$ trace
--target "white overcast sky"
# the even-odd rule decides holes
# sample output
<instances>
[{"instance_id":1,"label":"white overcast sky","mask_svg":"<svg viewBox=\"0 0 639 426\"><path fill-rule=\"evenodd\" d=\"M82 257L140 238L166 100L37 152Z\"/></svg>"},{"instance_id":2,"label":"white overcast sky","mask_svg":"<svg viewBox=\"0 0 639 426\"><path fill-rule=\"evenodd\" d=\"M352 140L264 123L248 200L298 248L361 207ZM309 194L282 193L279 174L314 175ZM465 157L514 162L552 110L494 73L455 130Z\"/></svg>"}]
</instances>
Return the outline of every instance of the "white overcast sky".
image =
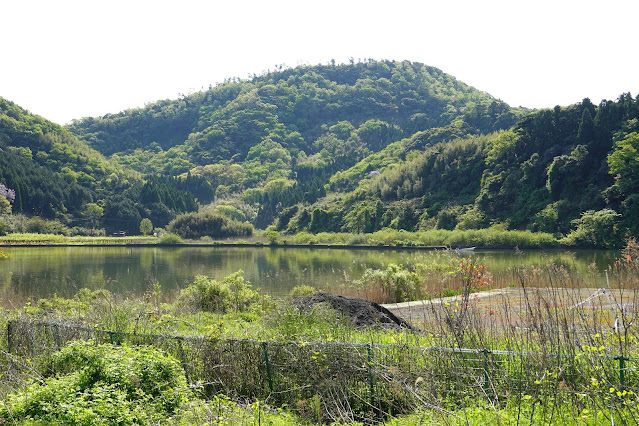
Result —
<instances>
[{"instance_id":1,"label":"white overcast sky","mask_svg":"<svg viewBox=\"0 0 639 426\"><path fill-rule=\"evenodd\" d=\"M339 63L366 58L417 61L433 66L514 106L541 108L573 104L588 96L595 104L604 99L614 99L628 91L635 97L639 91L638 0L535 0L420 0L325 0L321 1L287 0L208 0L151 1L141 0L0 0L0 96L62 125L76 118L114 113L161 99L172 99L233 77L244 78L283 65L328 63L333 58Z\"/></svg>"}]
</instances>

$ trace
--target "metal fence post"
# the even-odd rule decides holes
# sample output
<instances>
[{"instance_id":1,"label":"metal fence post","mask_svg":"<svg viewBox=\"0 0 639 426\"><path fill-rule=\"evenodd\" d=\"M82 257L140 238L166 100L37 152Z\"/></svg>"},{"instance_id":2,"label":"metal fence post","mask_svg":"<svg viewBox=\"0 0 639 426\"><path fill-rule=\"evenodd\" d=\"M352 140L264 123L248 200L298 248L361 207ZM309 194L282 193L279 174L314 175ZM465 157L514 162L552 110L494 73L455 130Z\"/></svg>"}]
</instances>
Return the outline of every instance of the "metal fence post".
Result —
<instances>
[{"instance_id":1,"label":"metal fence post","mask_svg":"<svg viewBox=\"0 0 639 426\"><path fill-rule=\"evenodd\" d=\"M373 348L372 343L367 343L368 361L369 382L370 392L370 398L371 406L374 407L375 405L375 389L374 385L373 364Z\"/></svg>"},{"instance_id":2,"label":"metal fence post","mask_svg":"<svg viewBox=\"0 0 639 426\"><path fill-rule=\"evenodd\" d=\"M625 387L625 361L629 361L629 358L622 356L624 355L620 355L613 358L619 361L619 371L620 387L620 391L624 392L623 391Z\"/></svg>"},{"instance_id":3,"label":"metal fence post","mask_svg":"<svg viewBox=\"0 0 639 426\"><path fill-rule=\"evenodd\" d=\"M271 372L271 368L269 360L267 347L268 345L266 341L265 340L262 344L265 361L267 376L270 391L273 392L273 382Z\"/></svg>"},{"instance_id":4,"label":"metal fence post","mask_svg":"<svg viewBox=\"0 0 639 426\"><path fill-rule=\"evenodd\" d=\"M488 370L489 366L488 357L489 350L485 348L481 350L483 354L484 376L484 380L483 389L487 395L490 389L490 385L489 381L490 381Z\"/></svg>"},{"instance_id":5,"label":"metal fence post","mask_svg":"<svg viewBox=\"0 0 639 426\"><path fill-rule=\"evenodd\" d=\"M12 338L12 332L14 320L9 320L7 324L7 352L11 354L12 348L12 343L13 345Z\"/></svg>"},{"instance_id":6,"label":"metal fence post","mask_svg":"<svg viewBox=\"0 0 639 426\"><path fill-rule=\"evenodd\" d=\"M60 350L61 346L61 341L59 328L59 324L55 323L54 325L53 323L54 333L54 339L56 344L57 350Z\"/></svg>"},{"instance_id":7,"label":"metal fence post","mask_svg":"<svg viewBox=\"0 0 639 426\"><path fill-rule=\"evenodd\" d=\"M182 343L183 339L183 337L181 336L177 336L176 338L178 346L178 350L181 358L182 366L184 370L187 382L187 383L191 383L189 374L186 361Z\"/></svg>"}]
</instances>

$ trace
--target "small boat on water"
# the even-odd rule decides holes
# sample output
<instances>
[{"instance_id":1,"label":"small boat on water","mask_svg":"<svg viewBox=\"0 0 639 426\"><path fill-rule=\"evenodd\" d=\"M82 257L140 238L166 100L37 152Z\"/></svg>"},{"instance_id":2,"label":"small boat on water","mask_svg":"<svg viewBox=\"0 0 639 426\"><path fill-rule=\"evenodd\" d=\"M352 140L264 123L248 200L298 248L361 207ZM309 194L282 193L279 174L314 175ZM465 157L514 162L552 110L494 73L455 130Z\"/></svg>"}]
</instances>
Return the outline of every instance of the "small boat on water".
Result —
<instances>
[{"instance_id":1,"label":"small boat on water","mask_svg":"<svg viewBox=\"0 0 639 426\"><path fill-rule=\"evenodd\" d=\"M476 247L462 247L460 248L456 248L455 251L460 252L474 252Z\"/></svg>"}]
</instances>

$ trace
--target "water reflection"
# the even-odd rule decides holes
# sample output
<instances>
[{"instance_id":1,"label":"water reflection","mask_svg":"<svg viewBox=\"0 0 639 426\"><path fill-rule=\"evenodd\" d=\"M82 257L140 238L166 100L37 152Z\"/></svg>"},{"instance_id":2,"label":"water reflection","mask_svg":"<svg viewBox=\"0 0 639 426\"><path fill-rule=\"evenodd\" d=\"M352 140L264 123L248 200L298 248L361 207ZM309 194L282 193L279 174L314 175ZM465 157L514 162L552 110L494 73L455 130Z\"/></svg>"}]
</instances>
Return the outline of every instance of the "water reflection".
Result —
<instances>
[{"instance_id":1,"label":"water reflection","mask_svg":"<svg viewBox=\"0 0 639 426\"><path fill-rule=\"evenodd\" d=\"M394 250L335 249L252 247L35 247L31 248L6 248L14 256L0 263L0 297L21 299L46 297L56 294L68 298L84 287L95 289L104 288L113 292L140 294L157 280L165 292L185 287L198 273L220 279L240 269L244 271L244 277L263 293L278 297L287 294L294 286L304 284L327 290L336 290L361 277L366 268L383 268L389 263L399 263L409 268L420 263L449 263L468 253ZM614 261L615 253L605 251L565 251L561 250L516 252L512 250L474 252L472 256L487 265L490 272L506 286L515 268L522 266L543 266L551 262L575 273L590 287L605 284L604 270Z\"/></svg>"}]
</instances>

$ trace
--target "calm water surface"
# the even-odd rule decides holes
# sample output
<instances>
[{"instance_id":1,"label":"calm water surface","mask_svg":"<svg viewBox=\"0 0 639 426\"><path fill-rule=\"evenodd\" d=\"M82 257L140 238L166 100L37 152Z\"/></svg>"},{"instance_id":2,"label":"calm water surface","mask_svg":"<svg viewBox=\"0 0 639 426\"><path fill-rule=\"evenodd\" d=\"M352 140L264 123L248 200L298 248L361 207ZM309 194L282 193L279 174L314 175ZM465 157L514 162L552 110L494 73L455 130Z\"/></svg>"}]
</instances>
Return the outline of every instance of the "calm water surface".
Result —
<instances>
[{"instance_id":1,"label":"calm water surface","mask_svg":"<svg viewBox=\"0 0 639 426\"><path fill-rule=\"evenodd\" d=\"M163 291L170 291L185 287L196 275L203 274L219 280L236 271L243 270L245 278L263 293L282 297L297 285L305 284L328 290L338 291L352 281L360 278L366 268L382 268L389 263L401 264L408 267L420 263L447 263L459 258L462 254L446 252L391 250L248 247L56 247L13 248L2 249L14 255L10 259L0 261L0 298L19 300L56 295L70 297L83 287L94 289L104 288L116 293L140 294L150 288L154 282L159 282ZM595 287L605 283L604 271L614 260L614 253L605 251L545 251L533 250L516 253L512 250L474 252L471 256L487 264L488 270L496 276L512 276L510 269L517 266L543 265L553 262L574 271L589 285Z\"/></svg>"}]
</instances>

